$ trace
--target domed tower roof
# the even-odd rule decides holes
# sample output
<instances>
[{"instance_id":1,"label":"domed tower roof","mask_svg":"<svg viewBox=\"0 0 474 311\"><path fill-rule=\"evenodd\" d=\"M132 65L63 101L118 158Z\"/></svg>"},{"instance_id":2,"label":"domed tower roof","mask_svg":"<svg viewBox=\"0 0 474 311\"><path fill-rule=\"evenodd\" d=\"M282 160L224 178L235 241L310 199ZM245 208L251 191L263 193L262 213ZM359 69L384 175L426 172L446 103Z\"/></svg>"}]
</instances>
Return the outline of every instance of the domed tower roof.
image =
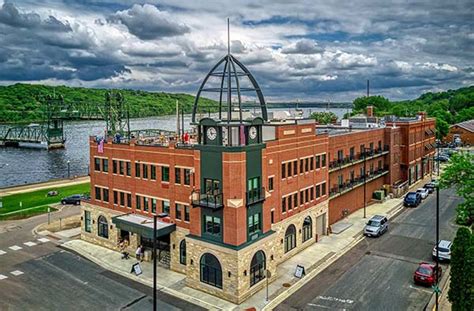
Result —
<instances>
[{"instance_id":1,"label":"domed tower roof","mask_svg":"<svg viewBox=\"0 0 474 311\"><path fill-rule=\"evenodd\" d=\"M256 101L261 110L261 117L267 122L267 110L265 100L262 92L255 78L245 66L230 53L230 42L228 42L228 51L227 55L220 59L217 63L206 76L201 85L197 93L193 107L192 122L196 122L196 116L199 106L201 94L205 92L218 94L217 103L218 107L212 107L214 112L218 111L218 119L229 122L233 121L242 122L242 97L248 94L256 95ZM218 85L211 85L210 81L212 79Z\"/></svg>"}]
</instances>

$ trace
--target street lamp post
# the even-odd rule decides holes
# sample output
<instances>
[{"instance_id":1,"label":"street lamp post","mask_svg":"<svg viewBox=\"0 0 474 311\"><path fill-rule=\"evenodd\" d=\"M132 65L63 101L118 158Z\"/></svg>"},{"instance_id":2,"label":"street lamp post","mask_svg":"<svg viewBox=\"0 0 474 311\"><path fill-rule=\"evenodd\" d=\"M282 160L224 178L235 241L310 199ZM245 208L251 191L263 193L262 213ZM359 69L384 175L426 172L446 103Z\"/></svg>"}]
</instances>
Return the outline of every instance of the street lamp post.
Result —
<instances>
[{"instance_id":1,"label":"street lamp post","mask_svg":"<svg viewBox=\"0 0 474 311\"><path fill-rule=\"evenodd\" d=\"M435 300L436 306L435 310L438 311L438 295L439 271L439 220L439 180L436 185L436 276L435 281L436 279L435 296Z\"/></svg>"},{"instance_id":2,"label":"street lamp post","mask_svg":"<svg viewBox=\"0 0 474 311\"><path fill-rule=\"evenodd\" d=\"M157 309L156 293L157 289L156 276L157 278L157 262L156 241L157 219L157 215L154 215L153 218L153 310L156 311Z\"/></svg>"},{"instance_id":3,"label":"street lamp post","mask_svg":"<svg viewBox=\"0 0 474 311\"><path fill-rule=\"evenodd\" d=\"M68 159L67 163L68 171L68 179L70 179L70 162Z\"/></svg>"}]
</instances>

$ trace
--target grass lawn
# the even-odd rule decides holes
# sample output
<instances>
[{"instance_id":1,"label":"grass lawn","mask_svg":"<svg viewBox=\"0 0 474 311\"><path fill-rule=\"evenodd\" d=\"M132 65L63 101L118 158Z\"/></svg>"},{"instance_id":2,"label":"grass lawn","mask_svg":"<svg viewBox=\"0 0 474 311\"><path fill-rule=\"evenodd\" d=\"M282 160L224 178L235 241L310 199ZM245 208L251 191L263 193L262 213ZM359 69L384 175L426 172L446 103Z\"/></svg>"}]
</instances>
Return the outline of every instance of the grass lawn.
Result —
<instances>
[{"instance_id":1,"label":"grass lawn","mask_svg":"<svg viewBox=\"0 0 474 311\"><path fill-rule=\"evenodd\" d=\"M43 205L45 206L40 206L36 207L26 210L19 210L14 212L7 215L4 215L0 214L0 221L3 220L13 220L26 218L45 213L49 212L48 211L48 205ZM50 210L52 212L57 211L57 209L51 207Z\"/></svg>"},{"instance_id":2,"label":"grass lawn","mask_svg":"<svg viewBox=\"0 0 474 311\"><path fill-rule=\"evenodd\" d=\"M54 187L46 189L4 196L2 199L3 204L3 208L0 208L0 217L3 214L35 207L45 207L47 212L47 205L57 203L64 197L74 194L82 194L90 192L90 183L84 183L82 184L60 187ZM57 196L48 197L47 193L54 190L59 192ZM22 206L20 208L20 202L22 202ZM32 210L24 211L28 213Z\"/></svg>"}]
</instances>

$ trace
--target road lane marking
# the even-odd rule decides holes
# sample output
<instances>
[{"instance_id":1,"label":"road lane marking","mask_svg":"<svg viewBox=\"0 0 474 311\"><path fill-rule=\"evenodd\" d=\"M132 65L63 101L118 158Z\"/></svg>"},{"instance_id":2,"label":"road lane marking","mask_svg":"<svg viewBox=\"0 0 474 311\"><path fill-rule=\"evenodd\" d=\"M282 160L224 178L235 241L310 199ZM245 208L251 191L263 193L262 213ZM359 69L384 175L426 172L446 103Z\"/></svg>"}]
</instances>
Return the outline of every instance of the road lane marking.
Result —
<instances>
[{"instance_id":1,"label":"road lane marking","mask_svg":"<svg viewBox=\"0 0 474 311\"><path fill-rule=\"evenodd\" d=\"M4 275L0 274L0 280L7 279L8 277Z\"/></svg>"},{"instance_id":2,"label":"road lane marking","mask_svg":"<svg viewBox=\"0 0 474 311\"><path fill-rule=\"evenodd\" d=\"M22 249L22 247L15 245L8 248L15 251Z\"/></svg>"},{"instance_id":3,"label":"road lane marking","mask_svg":"<svg viewBox=\"0 0 474 311\"><path fill-rule=\"evenodd\" d=\"M432 294L431 293L433 292L429 290L424 288L417 287L410 285L408 286L412 289L413 289L421 291L428 293Z\"/></svg>"},{"instance_id":4,"label":"road lane marking","mask_svg":"<svg viewBox=\"0 0 474 311\"><path fill-rule=\"evenodd\" d=\"M37 240L43 243L49 242L50 240L46 238L40 238Z\"/></svg>"},{"instance_id":5,"label":"road lane marking","mask_svg":"<svg viewBox=\"0 0 474 311\"><path fill-rule=\"evenodd\" d=\"M13 274L11 275L18 276L24 274L23 272L19 270L16 270L9 273Z\"/></svg>"},{"instance_id":6,"label":"road lane marking","mask_svg":"<svg viewBox=\"0 0 474 311\"><path fill-rule=\"evenodd\" d=\"M6 254L6 252L2 250L0 250L0 255L2 255Z\"/></svg>"},{"instance_id":7,"label":"road lane marking","mask_svg":"<svg viewBox=\"0 0 474 311\"><path fill-rule=\"evenodd\" d=\"M29 246L30 247L37 245L37 243L29 241L30 242L26 242L22 244Z\"/></svg>"},{"instance_id":8,"label":"road lane marking","mask_svg":"<svg viewBox=\"0 0 474 311\"><path fill-rule=\"evenodd\" d=\"M308 303L308 306L314 307L318 307L326 309L331 309L331 307L329 307L322 305L312 303Z\"/></svg>"},{"instance_id":9,"label":"road lane marking","mask_svg":"<svg viewBox=\"0 0 474 311\"><path fill-rule=\"evenodd\" d=\"M343 299L335 297L327 296L318 296L318 298L322 300L333 301L342 303L353 304L354 302L353 300L349 299Z\"/></svg>"}]
</instances>

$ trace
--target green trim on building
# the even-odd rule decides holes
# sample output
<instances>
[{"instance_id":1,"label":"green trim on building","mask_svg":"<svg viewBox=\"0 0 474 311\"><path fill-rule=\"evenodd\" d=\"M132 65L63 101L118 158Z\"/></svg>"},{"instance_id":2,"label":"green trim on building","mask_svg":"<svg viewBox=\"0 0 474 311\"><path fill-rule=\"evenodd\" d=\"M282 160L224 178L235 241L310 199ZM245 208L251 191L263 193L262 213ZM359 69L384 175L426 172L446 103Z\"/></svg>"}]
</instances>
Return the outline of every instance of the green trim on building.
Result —
<instances>
[{"instance_id":1,"label":"green trim on building","mask_svg":"<svg viewBox=\"0 0 474 311\"><path fill-rule=\"evenodd\" d=\"M116 218L121 216L115 216L117 217L112 217L112 221L116 226L118 228L125 231L132 232L138 234L143 237L150 238L148 239L153 239L153 228L152 228L131 222L122 219ZM176 229L176 224L171 224L164 228L158 229L156 236L159 237L165 236L175 231Z\"/></svg>"},{"instance_id":2,"label":"green trim on building","mask_svg":"<svg viewBox=\"0 0 474 311\"><path fill-rule=\"evenodd\" d=\"M190 234L186 235L186 238L194 239L196 240L205 242L223 247L234 250L238 251L259 241L264 238L273 234L277 232L274 232L276 231L270 230L269 231L264 234L263 234L256 239L251 241L247 241L247 242L237 246L232 245L221 242L205 239L201 237L194 235Z\"/></svg>"}]
</instances>

